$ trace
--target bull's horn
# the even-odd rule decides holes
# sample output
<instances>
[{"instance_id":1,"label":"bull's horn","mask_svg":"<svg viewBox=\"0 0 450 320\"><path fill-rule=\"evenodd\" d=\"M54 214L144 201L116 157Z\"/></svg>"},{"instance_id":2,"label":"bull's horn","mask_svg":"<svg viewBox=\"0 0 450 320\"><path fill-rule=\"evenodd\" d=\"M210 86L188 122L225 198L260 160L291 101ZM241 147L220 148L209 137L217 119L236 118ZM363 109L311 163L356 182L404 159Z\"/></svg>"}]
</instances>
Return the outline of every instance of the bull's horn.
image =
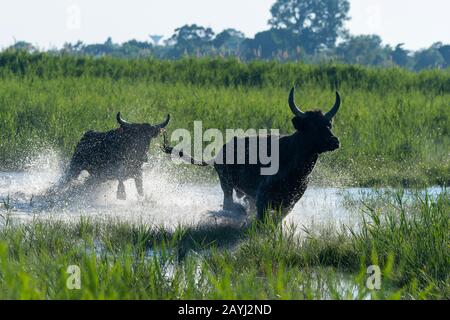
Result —
<instances>
[{"instance_id":1,"label":"bull's horn","mask_svg":"<svg viewBox=\"0 0 450 320\"><path fill-rule=\"evenodd\" d=\"M164 128L169 124L170 120L170 115L167 115L167 117L165 121L155 126L157 128L162 129Z\"/></svg>"},{"instance_id":2,"label":"bull's horn","mask_svg":"<svg viewBox=\"0 0 450 320\"><path fill-rule=\"evenodd\" d=\"M340 108L341 103L341 99L339 94L340 93L336 92L336 99L335 103L333 107L325 116L326 118L330 120L335 117L338 112Z\"/></svg>"},{"instance_id":3,"label":"bull's horn","mask_svg":"<svg viewBox=\"0 0 450 320\"><path fill-rule=\"evenodd\" d=\"M291 109L291 111L298 117L303 118L307 115L299 109L295 103L294 97L295 89L294 87L293 87L290 92L289 97L289 105Z\"/></svg>"},{"instance_id":4,"label":"bull's horn","mask_svg":"<svg viewBox=\"0 0 450 320\"><path fill-rule=\"evenodd\" d=\"M125 126L130 124L130 123L126 121L121 118L121 114L122 113L118 112L116 117L117 121L120 124L118 125Z\"/></svg>"}]
</instances>

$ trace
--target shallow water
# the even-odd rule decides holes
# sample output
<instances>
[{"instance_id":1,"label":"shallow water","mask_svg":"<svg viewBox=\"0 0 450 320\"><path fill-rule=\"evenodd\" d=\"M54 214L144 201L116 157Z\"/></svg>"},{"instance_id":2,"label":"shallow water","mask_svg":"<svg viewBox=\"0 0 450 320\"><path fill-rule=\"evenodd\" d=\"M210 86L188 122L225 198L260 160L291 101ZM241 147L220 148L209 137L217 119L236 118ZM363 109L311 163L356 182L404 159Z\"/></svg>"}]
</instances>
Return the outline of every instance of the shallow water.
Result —
<instances>
[{"instance_id":1,"label":"shallow water","mask_svg":"<svg viewBox=\"0 0 450 320\"><path fill-rule=\"evenodd\" d=\"M75 221L82 216L102 220L114 219L136 223L142 223L168 227L206 223L222 224L226 223L240 225L248 221L249 216L234 212L226 212L221 209L223 196L220 186L216 183L181 183L168 168L157 167L145 167L144 182L145 196L141 199L137 194L134 184L131 180L126 183L127 201L115 200L117 182L111 182L100 186L94 190L84 190L82 183L57 197L44 196L46 190L59 179L61 172L56 161L45 157L23 172L0 172L0 199L4 204L0 206L0 214L4 215L7 211L4 207L9 207L8 213L11 218L23 221L35 218ZM285 223L309 228L324 224L353 226L359 220L361 209L354 205L348 205L349 200L354 203L375 191L370 189L348 188L322 188L313 186L309 188L290 214L285 218ZM440 192L440 188L432 188L427 191L434 195Z\"/></svg>"}]
</instances>

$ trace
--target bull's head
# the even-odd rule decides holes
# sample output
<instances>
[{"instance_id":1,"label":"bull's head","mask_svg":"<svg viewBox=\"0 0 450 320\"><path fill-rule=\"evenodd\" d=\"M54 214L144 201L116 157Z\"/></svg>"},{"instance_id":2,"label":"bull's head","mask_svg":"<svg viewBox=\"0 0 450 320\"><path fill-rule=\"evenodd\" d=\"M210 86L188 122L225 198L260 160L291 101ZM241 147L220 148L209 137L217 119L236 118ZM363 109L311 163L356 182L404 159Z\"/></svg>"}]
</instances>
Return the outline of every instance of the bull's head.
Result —
<instances>
[{"instance_id":1,"label":"bull's head","mask_svg":"<svg viewBox=\"0 0 450 320\"><path fill-rule=\"evenodd\" d=\"M289 105L292 111L295 115L295 117L292 121L295 129L305 135L312 144L313 152L322 153L337 150L340 146L339 138L335 137L332 131L332 120L338 112L341 104L340 94L336 91L336 97L335 104L328 113L324 114L320 111L315 111L303 112L295 103L294 96L295 90L293 87L289 96Z\"/></svg>"},{"instance_id":2,"label":"bull's head","mask_svg":"<svg viewBox=\"0 0 450 320\"><path fill-rule=\"evenodd\" d=\"M122 119L120 111L117 115L117 121L120 126L119 130L120 134L124 137L127 146L128 156L132 159L136 159L141 160L145 162L147 161L147 154L151 140L151 139L156 137L163 132L165 128L168 124L170 120L170 115L167 116L166 120L159 124L155 125L151 125L146 123L140 124L131 123Z\"/></svg>"},{"instance_id":3,"label":"bull's head","mask_svg":"<svg viewBox=\"0 0 450 320\"><path fill-rule=\"evenodd\" d=\"M145 124L147 123L139 124L131 123L122 119L120 111L117 115L117 121L120 126L120 129L125 133L130 133L128 134L135 133L139 135L150 138L154 138L158 136L162 132L163 132L165 128L168 124L170 120L170 115L168 115L165 121L159 124L155 125Z\"/></svg>"}]
</instances>

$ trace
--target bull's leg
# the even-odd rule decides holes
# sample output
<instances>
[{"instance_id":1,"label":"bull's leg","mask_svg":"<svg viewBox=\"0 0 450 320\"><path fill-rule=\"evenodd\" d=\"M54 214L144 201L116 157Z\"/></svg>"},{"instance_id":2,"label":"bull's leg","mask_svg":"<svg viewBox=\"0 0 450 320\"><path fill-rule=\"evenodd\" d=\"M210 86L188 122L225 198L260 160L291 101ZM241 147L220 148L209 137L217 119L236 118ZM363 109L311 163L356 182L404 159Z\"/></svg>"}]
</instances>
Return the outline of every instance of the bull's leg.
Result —
<instances>
[{"instance_id":1,"label":"bull's leg","mask_svg":"<svg viewBox=\"0 0 450 320\"><path fill-rule=\"evenodd\" d=\"M143 175L141 171L135 178L134 178L137 191L139 195L139 196L143 197L144 196L143 183Z\"/></svg>"},{"instance_id":2,"label":"bull's leg","mask_svg":"<svg viewBox=\"0 0 450 320\"><path fill-rule=\"evenodd\" d=\"M225 183L222 183L221 181L221 185L224 195L223 209L226 210L232 210L234 206L233 197L233 188Z\"/></svg>"},{"instance_id":3,"label":"bull's leg","mask_svg":"<svg viewBox=\"0 0 450 320\"><path fill-rule=\"evenodd\" d=\"M220 177L220 181L222 189L224 193L224 197L223 210L230 211L238 211L242 213L246 212L245 208L241 205L233 201L233 187L228 184L222 177Z\"/></svg>"},{"instance_id":4,"label":"bull's leg","mask_svg":"<svg viewBox=\"0 0 450 320\"><path fill-rule=\"evenodd\" d=\"M119 182L117 192L117 199L120 200L126 200L126 193L124 183L123 181L119 180Z\"/></svg>"}]
</instances>

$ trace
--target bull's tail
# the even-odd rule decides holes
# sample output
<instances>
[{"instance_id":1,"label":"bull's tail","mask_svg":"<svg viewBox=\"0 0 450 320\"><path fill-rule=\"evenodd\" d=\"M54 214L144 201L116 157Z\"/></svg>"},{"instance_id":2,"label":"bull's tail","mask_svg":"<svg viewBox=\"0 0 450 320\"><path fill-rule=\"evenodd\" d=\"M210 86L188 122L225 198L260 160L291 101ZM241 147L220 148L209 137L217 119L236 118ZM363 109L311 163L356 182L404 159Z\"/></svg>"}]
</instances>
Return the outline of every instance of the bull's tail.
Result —
<instances>
[{"instance_id":1,"label":"bull's tail","mask_svg":"<svg viewBox=\"0 0 450 320\"><path fill-rule=\"evenodd\" d=\"M184 159L187 163L198 166L203 167L210 166L210 164L206 162L202 161L198 161L188 155L185 155L183 151L180 151L176 150L168 144L168 141L166 132L164 132L163 137L163 142L162 151L167 154L172 154L175 152L177 152L180 158Z\"/></svg>"}]
</instances>

